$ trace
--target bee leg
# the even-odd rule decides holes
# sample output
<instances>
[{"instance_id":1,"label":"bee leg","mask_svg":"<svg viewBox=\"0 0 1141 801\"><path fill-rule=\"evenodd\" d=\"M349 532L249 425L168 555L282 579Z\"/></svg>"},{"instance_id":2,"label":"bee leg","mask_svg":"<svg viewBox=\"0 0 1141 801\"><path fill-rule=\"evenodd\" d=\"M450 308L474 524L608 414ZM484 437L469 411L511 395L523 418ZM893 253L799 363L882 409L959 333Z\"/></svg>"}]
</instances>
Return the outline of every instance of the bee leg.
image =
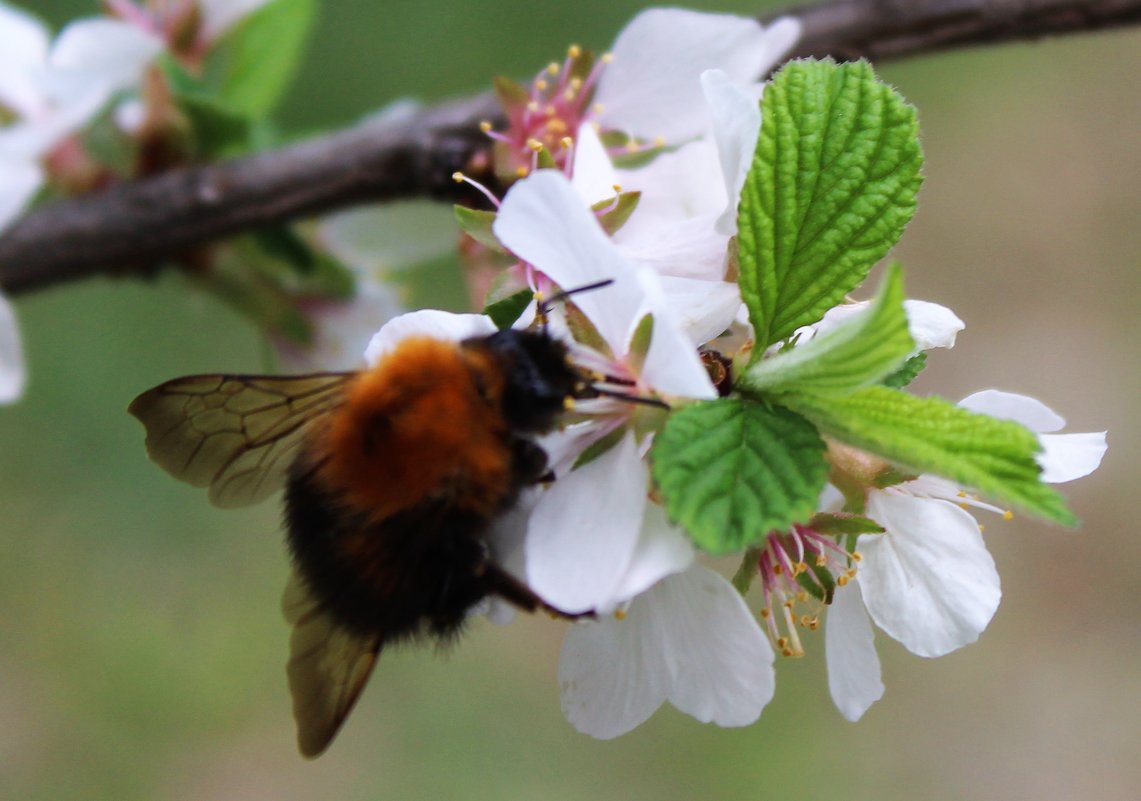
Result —
<instances>
[{"instance_id":1,"label":"bee leg","mask_svg":"<svg viewBox=\"0 0 1141 801\"><path fill-rule=\"evenodd\" d=\"M524 437L514 437L511 443L512 453L512 469L519 486L525 486L540 483L545 483L554 480L553 471L549 470L547 454L540 446L531 440Z\"/></svg>"},{"instance_id":2,"label":"bee leg","mask_svg":"<svg viewBox=\"0 0 1141 801\"><path fill-rule=\"evenodd\" d=\"M486 562L483 575L488 592L498 595L520 609L532 613L541 609L555 618L569 620L595 617L595 612L568 613L547 603L536 594L524 583L494 563Z\"/></svg>"}]
</instances>

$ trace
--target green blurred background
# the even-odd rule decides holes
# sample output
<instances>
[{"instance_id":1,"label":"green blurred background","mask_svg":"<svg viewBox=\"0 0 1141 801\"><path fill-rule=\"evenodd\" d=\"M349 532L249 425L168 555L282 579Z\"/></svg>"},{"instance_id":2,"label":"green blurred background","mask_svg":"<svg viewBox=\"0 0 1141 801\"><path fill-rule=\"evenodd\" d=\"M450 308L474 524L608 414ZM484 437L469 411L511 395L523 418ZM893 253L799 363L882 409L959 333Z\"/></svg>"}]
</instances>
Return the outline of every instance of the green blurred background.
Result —
<instances>
[{"instance_id":1,"label":"green blurred background","mask_svg":"<svg viewBox=\"0 0 1141 801\"><path fill-rule=\"evenodd\" d=\"M1141 548L1128 506L1138 481L1126 468L1138 444L1138 264L1141 259L1140 30L942 55L883 67L882 74L919 107L928 164L919 213L897 254L908 267L909 295L948 304L968 323L953 353L936 353L916 389L956 398L990 385L1036 395L1064 414L1075 431L1110 429L1110 451L1099 473L1065 489L1084 526L1072 532L1023 519L983 521L1004 581L1003 607L979 643L937 661L920 660L880 635L887 694L857 725L847 723L830 707L820 636L805 659L778 661L778 694L757 725L736 731L704 726L668 708L625 738L602 743L578 734L561 717L555 678L562 624L530 619L502 628L481 622L447 655L411 649L386 654L372 684L331 752L314 764L297 757L284 672L287 632L277 607L286 567L275 504L225 513L146 462L140 428L124 411L133 395L166 378L199 371L257 371L263 353L255 333L233 314L168 275L152 283L99 280L18 299L31 369L31 387L22 405L0 410L0 799L644 799L739 798L818 799L1135 798L1141 779L1141 600L1136 577ZM566 3L327 0L300 77L277 118L289 130L341 126L401 95L430 99L482 90L493 73L527 76L574 41L602 50L643 3L621 0ZM94 7L84 0L39 0L33 7L56 24ZM715 8L758 13L755 2L723 2Z\"/></svg>"}]
</instances>

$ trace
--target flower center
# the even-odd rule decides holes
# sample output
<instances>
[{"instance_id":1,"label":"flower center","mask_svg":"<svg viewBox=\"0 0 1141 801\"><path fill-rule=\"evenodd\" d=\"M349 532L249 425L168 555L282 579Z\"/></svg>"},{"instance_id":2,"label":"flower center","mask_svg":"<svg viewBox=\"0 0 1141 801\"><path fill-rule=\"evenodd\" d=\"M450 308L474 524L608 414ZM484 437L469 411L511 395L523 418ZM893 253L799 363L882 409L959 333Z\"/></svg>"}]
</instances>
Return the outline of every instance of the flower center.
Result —
<instances>
[{"instance_id":1,"label":"flower center","mask_svg":"<svg viewBox=\"0 0 1141 801\"><path fill-rule=\"evenodd\" d=\"M573 137L592 111L591 101L599 76L610 59L609 53L596 60L590 52L575 45L569 48L563 64L552 62L535 77L527 88L508 81L498 81L497 89L507 115L508 125L504 131L496 131L486 122L480 127L501 146L497 151L497 172L523 178L535 168L537 154L544 149L553 157L558 168L565 169L573 150Z\"/></svg>"},{"instance_id":2,"label":"flower center","mask_svg":"<svg viewBox=\"0 0 1141 801\"><path fill-rule=\"evenodd\" d=\"M765 604L760 613L774 646L783 656L801 656L805 653L798 634L800 627L813 632L819 627L820 613L831 600L835 586L844 586L857 574L854 565L862 559L858 552L845 550L831 537L797 524L790 532L770 534L758 558L758 568L762 581Z\"/></svg>"}]
</instances>

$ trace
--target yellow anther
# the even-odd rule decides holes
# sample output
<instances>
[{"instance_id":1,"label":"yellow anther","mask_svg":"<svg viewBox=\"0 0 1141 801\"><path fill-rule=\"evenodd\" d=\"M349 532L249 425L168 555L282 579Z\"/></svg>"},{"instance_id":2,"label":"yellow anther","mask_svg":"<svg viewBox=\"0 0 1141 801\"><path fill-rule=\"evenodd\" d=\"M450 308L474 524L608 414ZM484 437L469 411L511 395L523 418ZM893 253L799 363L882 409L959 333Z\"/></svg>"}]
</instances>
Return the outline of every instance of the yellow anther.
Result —
<instances>
[{"instance_id":1,"label":"yellow anther","mask_svg":"<svg viewBox=\"0 0 1141 801\"><path fill-rule=\"evenodd\" d=\"M620 184L615 183L612 186L613 191L617 194L621 194L623 190Z\"/></svg>"},{"instance_id":2,"label":"yellow anther","mask_svg":"<svg viewBox=\"0 0 1141 801\"><path fill-rule=\"evenodd\" d=\"M985 527L982 523L978 524L978 529L980 533L986 532L985 531Z\"/></svg>"},{"instance_id":3,"label":"yellow anther","mask_svg":"<svg viewBox=\"0 0 1141 801\"><path fill-rule=\"evenodd\" d=\"M519 178L524 178L528 176L530 171L528 167L520 165L522 166L517 167L515 171L515 175Z\"/></svg>"},{"instance_id":4,"label":"yellow anther","mask_svg":"<svg viewBox=\"0 0 1141 801\"><path fill-rule=\"evenodd\" d=\"M1014 513L1010 510L1004 511L1002 516L1004 520L1008 521L1014 518Z\"/></svg>"},{"instance_id":5,"label":"yellow anther","mask_svg":"<svg viewBox=\"0 0 1141 801\"><path fill-rule=\"evenodd\" d=\"M783 565L779 564L775 564L773 569L774 575L783 575L784 571Z\"/></svg>"},{"instance_id":6,"label":"yellow anther","mask_svg":"<svg viewBox=\"0 0 1141 801\"><path fill-rule=\"evenodd\" d=\"M807 603L810 597L807 591L802 590L798 592L796 596L796 600L802 603Z\"/></svg>"},{"instance_id":7,"label":"yellow anther","mask_svg":"<svg viewBox=\"0 0 1141 801\"><path fill-rule=\"evenodd\" d=\"M453 181L457 183L462 183L465 178L464 174L460 171L455 171L452 175Z\"/></svg>"},{"instance_id":8,"label":"yellow anther","mask_svg":"<svg viewBox=\"0 0 1141 801\"><path fill-rule=\"evenodd\" d=\"M482 132L487 133L493 130L493 126L490 121L484 120L479 123L479 127Z\"/></svg>"},{"instance_id":9,"label":"yellow anther","mask_svg":"<svg viewBox=\"0 0 1141 801\"><path fill-rule=\"evenodd\" d=\"M557 133L562 133L567 130L567 126L564 120L556 117L549 119L545 126L548 130Z\"/></svg>"},{"instance_id":10,"label":"yellow anther","mask_svg":"<svg viewBox=\"0 0 1141 801\"><path fill-rule=\"evenodd\" d=\"M535 138L531 138L527 140L526 145L529 149L535 152L538 152L543 149L543 143Z\"/></svg>"},{"instance_id":11,"label":"yellow anther","mask_svg":"<svg viewBox=\"0 0 1141 801\"><path fill-rule=\"evenodd\" d=\"M787 648L788 644L788 639L784 637L777 638L777 646L783 650ZM786 655L790 655L790 653L786 653Z\"/></svg>"},{"instance_id":12,"label":"yellow anther","mask_svg":"<svg viewBox=\"0 0 1141 801\"><path fill-rule=\"evenodd\" d=\"M656 147L664 147L666 143L665 137L659 135L653 138L653 145Z\"/></svg>"},{"instance_id":13,"label":"yellow anther","mask_svg":"<svg viewBox=\"0 0 1141 801\"><path fill-rule=\"evenodd\" d=\"M571 88L564 89L563 97L567 102L572 101L575 97L576 93L575 89Z\"/></svg>"},{"instance_id":14,"label":"yellow anther","mask_svg":"<svg viewBox=\"0 0 1141 801\"><path fill-rule=\"evenodd\" d=\"M819 627L819 615L814 615L809 621L808 628L813 631L817 630Z\"/></svg>"},{"instance_id":15,"label":"yellow anther","mask_svg":"<svg viewBox=\"0 0 1141 801\"><path fill-rule=\"evenodd\" d=\"M961 509L965 510L969 510L969 505L966 503L959 503L958 505Z\"/></svg>"},{"instance_id":16,"label":"yellow anther","mask_svg":"<svg viewBox=\"0 0 1141 801\"><path fill-rule=\"evenodd\" d=\"M592 106L593 113L598 114L602 114L605 109L604 105L600 103L594 103Z\"/></svg>"},{"instance_id":17,"label":"yellow anther","mask_svg":"<svg viewBox=\"0 0 1141 801\"><path fill-rule=\"evenodd\" d=\"M526 107L528 111L533 112L537 112L539 109L539 105L537 101L529 101Z\"/></svg>"},{"instance_id":18,"label":"yellow anther","mask_svg":"<svg viewBox=\"0 0 1141 801\"><path fill-rule=\"evenodd\" d=\"M863 558L862 554L858 551L854 551L851 553L851 557L854 562L860 562Z\"/></svg>"},{"instance_id":19,"label":"yellow anther","mask_svg":"<svg viewBox=\"0 0 1141 801\"><path fill-rule=\"evenodd\" d=\"M564 410L570 411L574 409L576 405L575 399L571 397L566 397L563 402Z\"/></svg>"},{"instance_id":20,"label":"yellow anther","mask_svg":"<svg viewBox=\"0 0 1141 801\"><path fill-rule=\"evenodd\" d=\"M552 104L548 104L543 110L546 116L552 116L552 117L557 115L557 111L556 107Z\"/></svg>"},{"instance_id":21,"label":"yellow anther","mask_svg":"<svg viewBox=\"0 0 1141 801\"><path fill-rule=\"evenodd\" d=\"M827 557L823 554L818 554L815 559L815 565L818 567L825 567L827 564Z\"/></svg>"},{"instance_id":22,"label":"yellow anther","mask_svg":"<svg viewBox=\"0 0 1141 801\"><path fill-rule=\"evenodd\" d=\"M849 582L849 578L846 575L842 574L837 577L836 582L838 586L842 587L846 586Z\"/></svg>"},{"instance_id":23,"label":"yellow anther","mask_svg":"<svg viewBox=\"0 0 1141 801\"><path fill-rule=\"evenodd\" d=\"M567 53L568 57L572 59L576 59L580 57L582 53L581 47L576 44L573 44L568 47Z\"/></svg>"},{"instance_id":24,"label":"yellow anther","mask_svg":"<svg viewBox=\"0 0 1141 801\"><path fill-rule=\"evenodd\" d=\"M561 68L559 64L555 62L550 62L546 69L547 73L554 76L558 74Z\"/></svg>"},{"instance_id":25,"label":"yellow anther","mask_svg":"<svg viewBox=\"0 0 1141 801\"><path fill-rule=\"evenodd\" d=\"M795 654L792 649L787 647L782 647L782 655L786 657L791 657Z\"/></svg>"},{"instance_id":26,"label":"yellow anther","mask_svg":"<svg viewBox=\"0 0 1141 801\"><path fill-rule=\"evenodd\" d=\"M625 146L625 150L630 153L635 153L639 151L641 147L637 140L632 139L627 142Z\"/></svg>"},{"instance_id":27,"label":"yellow anther","mask_svg":"<svg viewBox=\"0 0 1141 801\"><path fill-rule=\"evenodd\" d=\"M967 491L961 490L957 492L957 497L964 498L968 497Z\"/></svg>"},{"instance_id":28,"label":"yellow anther","mask_svg":"<svg viewBox=\"0 0 1141 801\"><path fill-rule=\"evenodd\" d=\"M570 149L573 145L574 141L572 137L566 136L561 139L560 143L564 149Z\"/></svg>"},{"instance_id":29,"label":"yellow anther","mask_svg":"<svg viewBox=\"0 0 1141 801\"><path fill-rule=\"evenodd\" d=\"M627 619L627 611L620 609L616 609L613 614L615 619L621 621Z\"/></svg>"},{"instance_id":30,"label":"yellow anther","mask_svg":"<svg viewBox=\"0 0 1141 801\"><path fill-rule=\"evenodd\" d=\"M535 88L541 91L545 91L549 86L548 81L541 79L535 81Z\"/></svg>"},{"instance_id":31,"label":"yellow anther","mask_svg":"<svg viewBox=\"0 0 1141 801\"><path fill-rule=\"evenodd\" d=\"M569 85L572 89L577 90L581 89L583 82L582 78L576 76L570 79Z\"/></svg>"},{"instance_id":32,"label":"yellow anther","mask_svg":"<svg viewBox=\"0 0 1141 801\"><path fill-rule=\"evenodd\" d=\"M608 52L601 54L600 61L605 64L610 64L614 59L613 53Z\"/></svg>"},{"instance_id":33,"label":"yellow anther","mask_svg":"<svg viewBox=\"0 0 1141 801\"><path fill-rule=\"evenodd\" d=\"M808 567L806 563L802 561L795 563L796 571L794 575L799 575L807 571Z\"/></svg>"}]
</instances>

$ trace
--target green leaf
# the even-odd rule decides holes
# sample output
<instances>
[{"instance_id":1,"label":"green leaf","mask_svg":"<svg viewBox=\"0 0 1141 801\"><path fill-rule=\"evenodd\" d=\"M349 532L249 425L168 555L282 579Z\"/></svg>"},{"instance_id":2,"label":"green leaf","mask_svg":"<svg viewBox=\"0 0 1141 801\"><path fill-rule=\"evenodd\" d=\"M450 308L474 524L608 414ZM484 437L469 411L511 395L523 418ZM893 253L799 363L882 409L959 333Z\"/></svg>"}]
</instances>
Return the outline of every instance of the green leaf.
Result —
<instances>
[{"instance_id":1,"label":"green leaf","mask_svg":"<svg viewBox=\"0 0 1141 801\"><path fill-rule=\"evenodd\" d=\"M794 523L807 520L814 511L826 478L825 446L814 428L805 419L781 407L768 407L737 397L693 404L671 414L665 427L657 436L651 454L653 478L662 495L668 515L687 530L699 548L718 555L762 542L770 531L787 529Z\"/></svg>"},{"instance_id":2,"label":"green leaf","mask_svg":"<svg viewBox=\"0 0 1141 801\"><path fill-rule=\"evenodd\" d=\"M525 289L489 304L484 308L483 313L491 318L497 328L501 330L509 328L516 322L534 298L533 292L529 289Z\"/></svg>"},{"instance_id":3,"label":"green leaf","mask_svg":"<svg viewBox=\"0 0 1141 801\"><path fill-rule=\"evenodd\" d=\"M872 266L896 243L915 210L922 160L915 112L894 90L877 80L870 65L863 61L839 65L831 61L793 61L784 67L765 90L762 102L762 126L753 162L742 191L738 220L738 251L741 289L756 333L756 354L792 333L797 328L817 320L863 280Z\"/></svg>"},{"instance_id":4,"label":"green leaf","mask_svg":"<svg viewBox=\"0 0 1141 801\"><path fill-rule=\"evenodd\" d=\"M316 0L272 0L250 14L220 39L212 50L206 68L207 79L227 106L251 118L264 116L274 108L284 93L300 64L316 14Z\"/></svg>"},{"instance_id":5,"label":"green leaf","mask_svg":"<svg viewBox=\"0 0 1141 801\"><path fill-rule=\"evenodd\" d=\"M883 379L882 383L889 388L901 389L910 384L926 366L927 358L926 352L921 351L910 358L895 372Z\"/></svg>"},{"instance_id":6,"label":"green leaf","mask_svg":"<svg viewBox=\"0 0 1141 801\"><path fill-rule=\"evenodd\" d=\"M492 211L472 209L461 205L454 205L454 212L456 221L461 230L477 242L487 248L499 253L506 252L493 233L492 227L496 217L496 213Z\"/></svg>"},{"instance_id":7,"label":"green leaf","mask_svg":"<svg viewBox=\"0 0 1141 801\"><path fill-rule=\"evenodd\" d=\"M173 58L165 54L160 56L157 62L166 79L175 103L186 119L190 129L191 147L194 156L198 158L220 158L238 155L249 150L254 130L251 120L211 93L203 83L189 73Z\"/></svg>"},{"instance_id":8,"label":"green leaf","mask_svg":"<svg viewBox=\"0 0 1141 801\"><path fill-rule=\"evenodd\" d=\"M845 393L878 382L897 370L917 346L908 331L908 320L904 307L904 292L899 265L891 265L875 301L869 307L825 334L755 364L739 378L740 388L755 392L771 392L798 391L829 394Z\"/></svg>"},{"instance_id":9,"label":"green leaf","mask_svg":"<svg viewBox=\"0 0 1141 801\"><path fill-rule=\"evenodd\" d=\"M882 386L873 386L845 395L812 395L800 392L781 396L779 400L814 423L826 435L886 459L902 469L916 473L933 473L977 490L984 494L1054 521L1072 525L1077 521L1059 494L1039 480L1040 469L1034 457L1041 449L1036 435L1019 424L971 412L939 398L921 398Z\"/></svg>"},{"instance_id":10,"label":"green leaf","mask_svg":"<svg viewBox=\"0 0 1141 801\"><path fill-rule=\"evenodd\" d=\"M623 192L619 194L616 201L609 199L600 201L592 206L592 211L596 212L596 219L608 236L613 236L627 221L639 203L641 196L640 190L632 192Z\"/></svg>"}]
</instances>

